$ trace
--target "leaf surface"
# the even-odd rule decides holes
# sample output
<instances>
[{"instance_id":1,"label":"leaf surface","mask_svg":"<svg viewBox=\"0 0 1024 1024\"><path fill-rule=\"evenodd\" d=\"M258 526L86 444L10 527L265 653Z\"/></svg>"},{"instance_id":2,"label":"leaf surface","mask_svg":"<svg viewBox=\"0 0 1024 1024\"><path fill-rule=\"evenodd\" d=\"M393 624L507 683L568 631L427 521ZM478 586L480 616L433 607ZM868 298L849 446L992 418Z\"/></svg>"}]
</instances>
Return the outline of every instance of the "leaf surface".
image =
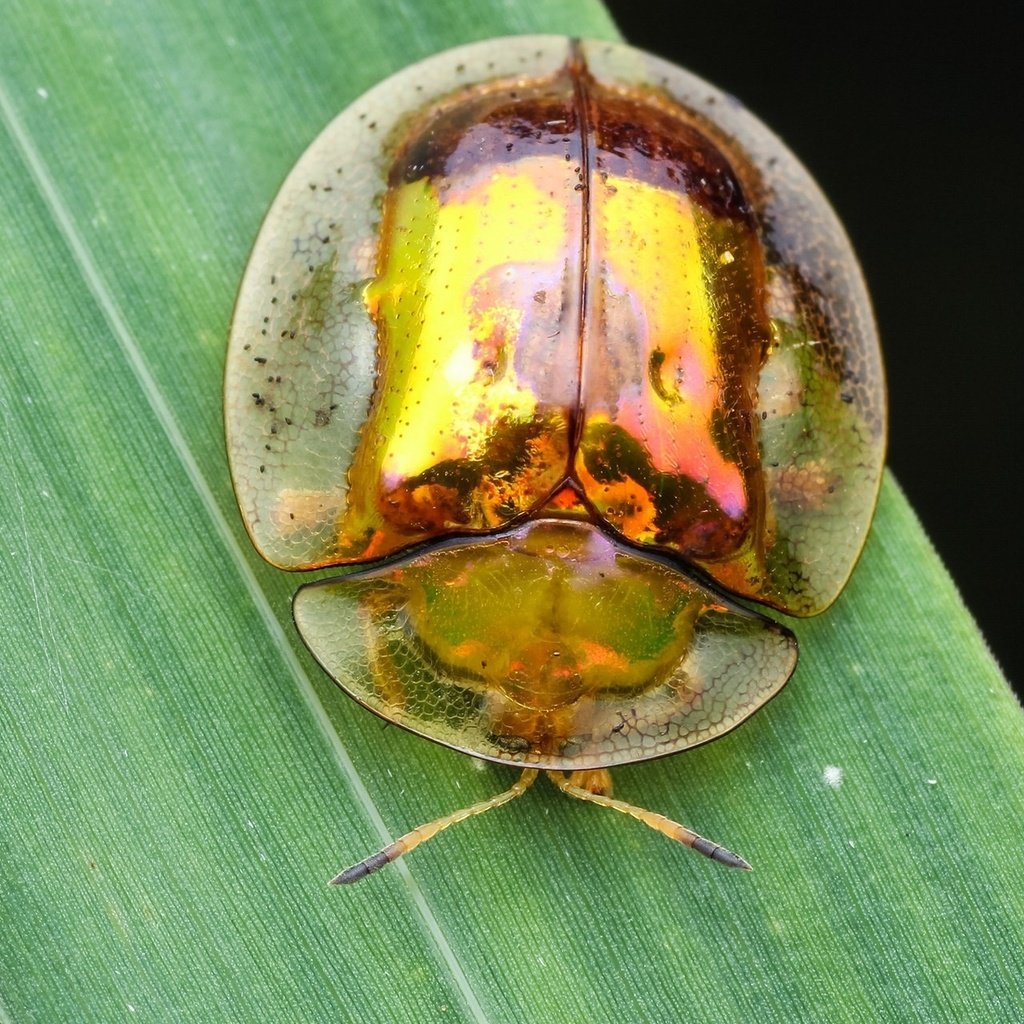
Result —
<instances>
[{"instance_id":1,"label":"leaf surface","mask_svg":"<svg viewBox=\"0 0 1024 1024\"><path fill-rule=\"evenodd\" d=\"M325 879L410 826L504 788L512 776L386 727L342 696L302 652L287 610L298 581L261 563L242 532L223 456L220 381L227 322L249 245L280 180L324 122L366 88L402 65L458 42L527 31L615 36L597 2L246 5L238 0L62 4L13 2L0 43L0 268L0 410L2 415L0 651L0 1022L93 1022L548 1021L937 1021L1011 1020L1024 1004L1024 869L1020 855L1024 718L895 483L887 481L870 542L847 592L826 616L797 625L803 660L787 690L742 728L707 748L617 773L617 794L681 819L751 859L754 873L726 872L626 821L538 786L517 803L451 831L399 865L349 890L328 890Z\"/></svg>"}]
</instances>

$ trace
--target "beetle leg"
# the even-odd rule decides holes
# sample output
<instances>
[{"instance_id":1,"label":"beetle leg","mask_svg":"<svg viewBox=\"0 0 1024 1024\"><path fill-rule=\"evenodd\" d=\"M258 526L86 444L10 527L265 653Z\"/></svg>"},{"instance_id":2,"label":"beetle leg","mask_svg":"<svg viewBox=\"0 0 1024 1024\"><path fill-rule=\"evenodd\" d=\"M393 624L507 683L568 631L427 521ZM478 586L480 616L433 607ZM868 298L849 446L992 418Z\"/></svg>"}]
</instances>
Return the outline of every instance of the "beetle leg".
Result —
<instances>
[{"instance_id":1,"label":"beetle leg","mask_svg":"<svg viewBox=\"0 0 1024 1024\"><path fill-rule=\"evenodd\" d=\"M452 825L506 803L521 795L529 788L538 776L537 769L525 769L518 780L508 789L488 799L458 810L414 829L377 852L343 871L331 880L331 885L341 885L354 883L410 852L423 842Z\"/></svg>"},{"instance_id":2,"label":"beetle leg","mask_svg":"<svg viewBox=\"0 0 1024 1024\"><path fill-rule=\"evenodd\" d=\"M612 793L612 779L608 769L585 769L573 771L567 779L569 785L586 791L591 794L610 797Z\"/></svg>"},{"instance_id":3,"label":"beetle leg","mask_svg":"<svg viewBox=\"0 0 1024 1024\"><path fill-rule=\"evenodd\" d=\"M547 771L547 776L566 795L614 809L633 817L669 838L679 842L701 854L727 866L750 870L750 864L724 847L702 836L681 824L655 812L607 796L577 784L580 780L585 783L591 781L584 777L592 774L587 772L574 772L570 777L561 772Z\"/></svg>"}]
</instances>

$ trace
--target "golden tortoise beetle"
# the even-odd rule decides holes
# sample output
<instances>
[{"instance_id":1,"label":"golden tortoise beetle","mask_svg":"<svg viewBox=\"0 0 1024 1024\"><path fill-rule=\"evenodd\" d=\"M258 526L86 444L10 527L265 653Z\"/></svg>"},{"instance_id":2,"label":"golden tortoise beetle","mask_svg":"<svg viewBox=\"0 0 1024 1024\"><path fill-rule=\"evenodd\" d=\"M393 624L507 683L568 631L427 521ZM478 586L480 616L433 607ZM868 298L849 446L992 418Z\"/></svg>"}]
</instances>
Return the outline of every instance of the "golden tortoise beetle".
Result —
<instances>
[{"instance_id":1,"label":"golden tortoise beetle","mask_svg":"<svg viewBox=\"0 0 1024 1024\"><path fill-rule=\"evenodd\" d=\"M844 586L868 532L884 460L885 416L881 360L867 293L843 229L809 175L773 134L732 99L678 67L625 45L542 36L491 40L442 53L386 79L342 112L304 153L271 207L245 272L234 316L226 367L225 412L231 474L246 528L263 558L285 570L361 565L356 573L303 586L294 597L294 621L315 658L348 694L385 719L454 749L523 770L510 790L418 829L337 876L336 883L357 881L451 824L516 797L543 771L567 794L621 810L723 864L747 868L745 860L665 817L610 798L608 768L684 750L730 731L778 692L794 670L798 645L789 629L734 602L742 598L800 617L825 610Z\"/></svg>"}]
</instances>

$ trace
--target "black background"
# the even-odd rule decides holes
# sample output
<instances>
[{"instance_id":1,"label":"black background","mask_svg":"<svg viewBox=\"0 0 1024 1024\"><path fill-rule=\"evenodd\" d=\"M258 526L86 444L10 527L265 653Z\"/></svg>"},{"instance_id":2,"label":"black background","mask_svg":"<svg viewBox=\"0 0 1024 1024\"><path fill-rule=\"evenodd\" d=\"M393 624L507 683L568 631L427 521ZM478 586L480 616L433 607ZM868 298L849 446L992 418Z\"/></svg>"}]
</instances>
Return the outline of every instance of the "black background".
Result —
<instances>
[{"instance_id":1,"label":"black background","mask_svg":"<svg viewBox=\"0 0 1024 1024\"><path fill-rule=\"evenodd\" d=\"M779 134L810 169L842 218L860 258L873 297L886 360L891 410L889 462L1007 675L1021 694L1024 681L1024 632L1019 599L1024 523L1019 395L1024 385L1024 258L1024 93L1018 69L1024 61L1024 38L1011 7L961 6L956 13L926 16L894 5L881 11L858 5L688 4L606 0L625 40L682 65L735 96Z\"/></svg>"}]
</instances>

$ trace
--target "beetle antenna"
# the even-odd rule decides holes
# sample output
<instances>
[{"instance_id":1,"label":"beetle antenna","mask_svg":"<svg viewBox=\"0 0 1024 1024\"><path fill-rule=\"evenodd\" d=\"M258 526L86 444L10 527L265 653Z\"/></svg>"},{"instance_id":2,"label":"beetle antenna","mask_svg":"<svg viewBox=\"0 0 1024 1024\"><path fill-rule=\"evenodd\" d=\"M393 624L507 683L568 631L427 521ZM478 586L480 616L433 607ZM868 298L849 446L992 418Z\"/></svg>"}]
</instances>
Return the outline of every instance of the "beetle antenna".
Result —
<instances>
[{"instance_id":1,"label":"beetle antenna","mask_svg":"<svg viewBox=\"0 0 1024 1024\"><path fill-rule=\"evenodd\" d=\"M537 769L525 769L518 780L508 789L488 799L458 810L414 829L365 859L341 872L331 880L330 885L347 885L362 879L413 850L422 843L450 826L466 819L507 803L523 794L533 783L539 774Z\"/></svg>"},{"instance_id":2,"label":"beetle antenna","mask_svg":"<svg viewBox=\"0 0 1024 1024\"><path fill-rule=\"evenodd\" d=\"M647 825L656 831L690 848L703 855L724 865L745 870L752 870L751 865L744 859L718 844L702 836L685 826L662 815L581 787L573 781L576 774L568 776L561 772L547 771L548 777L564 794L622 812Z\"/></svg>"}]
</instances>

